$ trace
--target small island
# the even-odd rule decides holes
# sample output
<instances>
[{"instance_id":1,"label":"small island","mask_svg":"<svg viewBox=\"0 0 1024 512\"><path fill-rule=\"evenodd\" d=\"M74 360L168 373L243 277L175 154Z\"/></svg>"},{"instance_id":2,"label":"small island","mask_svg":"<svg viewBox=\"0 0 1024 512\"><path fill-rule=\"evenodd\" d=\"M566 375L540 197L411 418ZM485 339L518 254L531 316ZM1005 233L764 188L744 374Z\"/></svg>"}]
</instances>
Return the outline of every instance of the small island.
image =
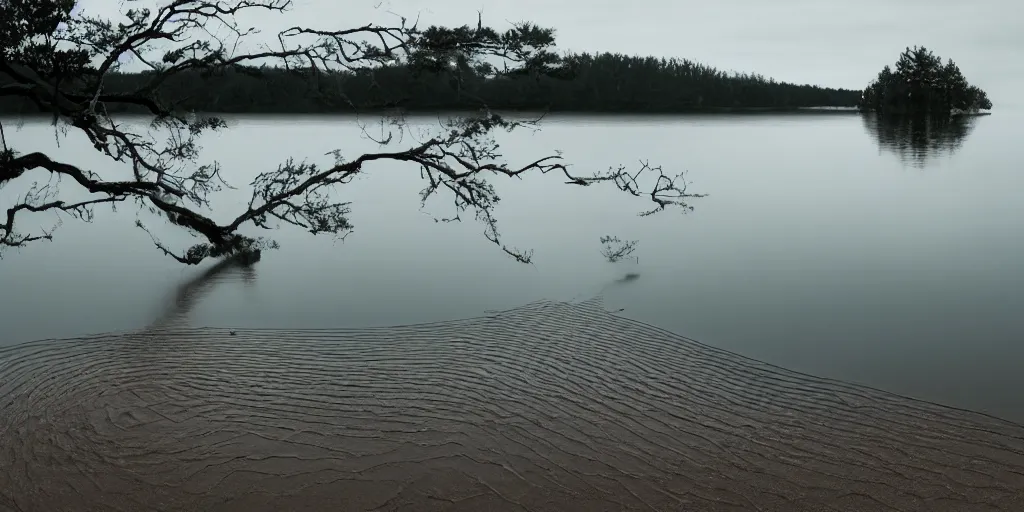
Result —
<instances>
[{"instance_id":1,"label":"small island","mask_svg":"<svg viewBox=\"0 0 1024 512\"><path fill-rule=\"evenodd\" d=\"M861 111L885 114L909 114L948 117L953 115L976 114L993 107L985 92L976 86L969 84L957 65L950 59L943 65L943 60L924 47L916 47L904 49L893 68L887 65L864 91L858 106Z\"/></svg>"}]
</instances>

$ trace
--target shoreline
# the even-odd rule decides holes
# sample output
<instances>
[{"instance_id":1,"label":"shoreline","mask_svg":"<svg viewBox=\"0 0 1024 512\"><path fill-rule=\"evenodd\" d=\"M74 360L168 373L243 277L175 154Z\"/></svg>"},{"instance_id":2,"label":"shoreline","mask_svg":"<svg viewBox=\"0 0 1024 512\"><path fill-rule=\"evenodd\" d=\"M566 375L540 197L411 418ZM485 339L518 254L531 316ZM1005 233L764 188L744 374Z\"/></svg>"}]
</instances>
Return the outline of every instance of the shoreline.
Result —
<instances>
[{"instance_id":1,"label":"shoreline","mask_svg":"<svg viewBox=\"0 0 1024 512\"><path fill-rule=\"evenodd\" d=\"M551 110L493 108L494 113L513 115L562 115L623 117L634 116L682 116L716 114L771 114L788 113L811 114L840 114L861 113L854 107L709 107L663 111L641 110ZM392 108L370 108L362 110L324 111L293 111L289 112L259 111L236 112L232 111L196 111L204 115L229 116L294 117L299 116L308 117L321 116L326 117L368 114L390 114L399 113L414 116L421 116L443 114L476 113L480 110L468 109L443 109L421 108L412 109ZM50 118L51 114L35 112L28 113L8 112L0 112L0 118ZM111 112L111 116L123 116L152 117L151 113L127 112Z\"/></svg>"},{"instance_id":2,"label":"shoreline","mask_svg":"<svg viewBox=\"0 0 1024 512\"><path fill-rule=\"evenodd\" d=\"M855 107L799 107L729 108L723 107L664 111L622 110L563 110L491 109L495 113L505 116L571 117L639 118L661 118L703 116L787 115L879 115L874 112L863 112ZM431 109L409 109L376 108L357 111L352 110L332 112L316 111L275 112L271 111L260 112L204 111L195 113L200 115L226 117L294 118L339 117L366 115L403 115L409 117L422 117L442 115L475 114L480 110L460 109L441 110ZM30 120L51 118L49 114L35 112L27 114L8 112L0 112L0 119L19 119ZM989 116L992 112L965 112L950 115L950 119ZM134 112L112 112L111 117L137 117L152 118L150 114ZM912 117L912 114L892 114L887 117L898 118Z\"/></svg>"},{"instance_id":3,"label":"shoreline","mask_svg":"<svg viewBox=\"0 0 1024 512\"><path fill-rule=\"evenodd\" d=\"M0 509L81 510L160 504L165 510L264 510L333 508L407 510L875 510L965 510L982 503L1012 511L1024 507L1024 426L989 416L915 400L862 386L809 376L742 357L606 311L597 299L582 303L538 302L472 319L395 327L312 330L236 330L163 326L140 332L28 343L0 350L0 449L10 457L0 475Z\"/></svg>"}]
</instances>

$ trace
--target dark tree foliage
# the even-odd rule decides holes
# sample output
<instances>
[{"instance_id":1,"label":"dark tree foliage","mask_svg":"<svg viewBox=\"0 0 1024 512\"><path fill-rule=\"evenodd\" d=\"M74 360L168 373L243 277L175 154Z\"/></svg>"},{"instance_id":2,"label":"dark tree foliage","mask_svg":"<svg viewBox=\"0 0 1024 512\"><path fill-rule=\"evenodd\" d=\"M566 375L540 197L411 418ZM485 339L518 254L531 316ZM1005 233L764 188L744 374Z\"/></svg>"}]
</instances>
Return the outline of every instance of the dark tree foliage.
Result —
<instances>
[{"instance_id":1,"label":"dark tree foliage","mask_svg":"<svg viewBox=\"0 0 1024 512\"><path fill-rule=\"evenodd\" d=\"M779 82L759 75L731 74L686 60L634 57L608 53L597 55L581 54L558 57L550 52L530 64L544 73L498 72L487 61L472 66L466 57L446 51L421 52L374 67L326 72L309 68L284 68L270 65L225 67L212 74L199 69L175 74L161 83L158 92L164 98L184 110L226 113L337 113L392 108L414 111L474 110L484 103L494 110L652 113L728 109L785 109L826 106L856 107L861 92ZM155 71L136 73L110 73L105 81L108 91L131 91L149 82ZM30 103L0 102L0 111L31 112ZM139 110L138 106L119 104L118 108Z\"/></svg>"},{"instance_id":2,"label":"dark tree foliage","mask_svg":"<svg viewBox=\"0 0 1024 512\"><path fill-rule=\"evenodd\" d=\"M951 59L943 65L942 59L923 47L916 47L903 50L894 68L886 66L863 92L859 105L861 110L888 113L932 114L945 116L958 112L974 112L991 109L993 105L983 90L968 83L958 67Z\"/></svg>"},{"instance_id":3,"label":"dark tree foliage","mask_svg":"<svg viewBox=\"0 0 1024 512\"><path fill-rule=\"evenodd\" d=\"M454 202L454 221L468 212L484 225L485 237L518 261L530 262L531 253L506 246L500 237L493 211L499 200L493 181L553 172L575 187L605 184L654 203L646 215L674 206L689 211L686 181L645 163L634 171L620 166L592 174L577 174L555 153L513 167L504 162L495 133L535 125L536 121L509 120L491 111L486 100L506 94L527 104L529 94L517 95L520 87L550 88L558 80L587 70L581 59L567 61L554 53L554 31L523 23L502 32L483 26L417 28L403 19L390 27L370 24L348 29L290 28L269 37L238 23L245 11L287 12L292 0L165 0L159 9L130 8L117 20L74 14L74 0L0 0L0 97L28 103L74 133L87 137L97 151L119 164L93 171L39 152L21 153L3 138L0 148L0 188L18 182L27 190L0 218L0 249L53 238L52 230L25 229L22 217L45 212L90 221L96 204L132 204L168 220L202 240L180 252L153 238L159 250L185 264L197 264L209 257L234 257L246 262L258 260L260 248L275 247L274 241L239 234L244 225L270 229L283 225L294 225L315 234L343 236L350 231L350 203L338 199L338 189L383 161L402 162L417 168L424 183L420 201L443 196ZM427 106L439 98L475 97L475 113L443 122L435 133L405 147L394 147L409 138L385 135L377 152L351 156L334 151L334 161L325 165L290 159L260 174L250 183L251 197L239 212L220 222L209 216L209 195L227 185L218 163L200 163L200 135L227 127L221 118L189 114L193 110L252 111L284 104L287 111L317 111L325 105L341 108L414 101ZM133 110L146 113L149 125L128 122L113 114ZM144 73L123 73L126 57L147 67ZM62 192L69 187L78 195L72 202ZM410 83L431 85L425 89L410 88ZM614 87L630 87L625 78ZM137 226L148 231L140 216ZM395 119L396 131L406 128Z\"/></svg>"}]
</instances>

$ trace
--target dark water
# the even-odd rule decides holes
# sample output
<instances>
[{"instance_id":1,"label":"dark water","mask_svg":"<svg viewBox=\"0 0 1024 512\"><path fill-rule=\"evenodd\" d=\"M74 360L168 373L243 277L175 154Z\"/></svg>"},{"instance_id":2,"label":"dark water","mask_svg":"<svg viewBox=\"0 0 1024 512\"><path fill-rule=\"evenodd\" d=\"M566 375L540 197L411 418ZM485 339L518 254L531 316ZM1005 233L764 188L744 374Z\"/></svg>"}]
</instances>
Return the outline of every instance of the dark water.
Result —
<instances>
[{"instance_id":1,"label":"dark water","mask_svg":"<svg viewBox=\"0 0 1024 512\"><path fill-rule=\"evenodd\" d=\"M972 116L957 116L950 119L921 116L887 116L867 115L862 117L866 129L879 146L896 155L905 163L921 168L927 167L935 157L952 154L960 149L977 124L979 118Z\"/></svg>"},{"instance_id":2,"label":"dark water","mask_svg":"<svg viewBox=\"0 0 1024 512\"><path fill-rule=\"evenodd\" d=\"M868 385L912 396L1024 421L1024 319L1024 250L1020 129L1024 116L1002 112L949 127L886 124L848 114L660 117L554 117L537 133L514 134L504 139L505 154L520 162L558 148L581 170L598 170L643 158L672 170L689 170L694 190L711 194L689 215L633 216L647 205L607 190L565 188L557 178L502 183L505 201L498 211L507 243L535 249L536 266L522 266L504 257L482 237L479 224L438 224L418 209L419 174L415 168L386 165L369 167L367 177L338 193L353 201L355 231L344 243L286 230L273 233L283 246L247 272L231 270L191 288L183 311L172 308L183 286L205 269L184 269L155 252L145 233L133 227L133 211L101 212L94 226L65 222L54 242L7 254L0 262L0 321L4 344L144 327L169 314L184 316L194 326L294 329L381 326L465 318L534 301L584 299L602 293L610 310L704 342L791 369ZM351 154L374 149L349 118L282 118L236 118L233 129L205 143L208 155L223 162L229 179L244 190L221 193L215 214L227 216L240 207L247 178L294 155L328 163L324 153L337 148ZM25 151L36 147L104 170L106 165L76 133L56 146L52 127L30 121L7 137ZM611 264L601 259L599 237L607 234L639 240L638 261ZM191 241L155 220L149 225L183 247ZM429 204L429 213L448 215L448 203ZM618 282L630 272L640 277Z\"/></svg>"}]
</instances>

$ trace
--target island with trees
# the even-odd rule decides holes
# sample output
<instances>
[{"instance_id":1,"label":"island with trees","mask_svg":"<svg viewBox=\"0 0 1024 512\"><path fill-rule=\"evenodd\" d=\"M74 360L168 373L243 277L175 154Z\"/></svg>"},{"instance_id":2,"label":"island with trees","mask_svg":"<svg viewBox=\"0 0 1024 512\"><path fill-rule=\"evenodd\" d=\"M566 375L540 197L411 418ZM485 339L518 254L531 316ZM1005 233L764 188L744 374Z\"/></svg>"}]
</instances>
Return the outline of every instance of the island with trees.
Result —
<instances>
[{"instance_id":1,"label":"island with trees","mask_svg":"<svg viewBox=\"0 0 1024 512\"><path fill-rule=\"evenodd\" d=\"M907 47L901 54L894 67L885 66L875 79L864 90L858 106L863 111L885 114L908 114L938 116L943 118L958 114L975 113L993 108L986 92L976 86L969 84L957 65L951 59L943 63L943 59L922 46Z\"/></svg>"}]
</instances>

